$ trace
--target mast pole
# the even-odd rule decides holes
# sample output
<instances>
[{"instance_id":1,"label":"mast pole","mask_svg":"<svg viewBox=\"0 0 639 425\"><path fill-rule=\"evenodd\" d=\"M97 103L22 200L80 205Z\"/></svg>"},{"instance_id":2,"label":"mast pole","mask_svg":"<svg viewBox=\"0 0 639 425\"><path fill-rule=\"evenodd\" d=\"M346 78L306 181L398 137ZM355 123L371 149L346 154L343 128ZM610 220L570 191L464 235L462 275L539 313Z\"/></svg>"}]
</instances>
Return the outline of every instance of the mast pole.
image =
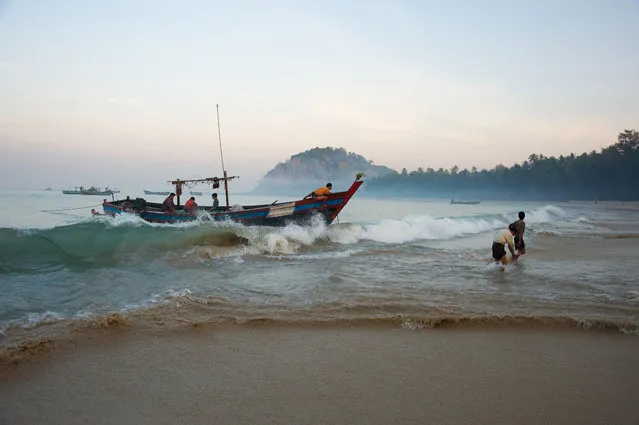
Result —
<instances>
[{"instance_id":1,"label":"mast pole","mask_svg":"<svg viewBox=\"0 0 639 425\"><path fill-rule=\"evenodd\" d=\"M222 168L223 168L224 182L226 206L227 211L229 208L228 181L227 176L227 172L225 168L223 156L221 137L221 133L219 113L219 104L216 104L217 125L218 127L218 137L220 152Z\"/></svg>"}]
</instances>

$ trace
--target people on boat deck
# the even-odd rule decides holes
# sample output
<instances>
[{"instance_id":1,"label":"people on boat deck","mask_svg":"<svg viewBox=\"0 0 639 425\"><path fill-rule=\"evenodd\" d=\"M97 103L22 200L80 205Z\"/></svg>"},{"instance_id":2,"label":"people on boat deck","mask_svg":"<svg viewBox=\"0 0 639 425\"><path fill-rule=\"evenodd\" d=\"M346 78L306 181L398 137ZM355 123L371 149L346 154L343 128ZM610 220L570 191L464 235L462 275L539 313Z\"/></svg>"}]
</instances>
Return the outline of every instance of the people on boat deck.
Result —
<instances>
[{"instance_id":1,"label":"people on boat deck","mask_svg":"<svg viewBox=\"0 0 639 425\"><path fill-rule=\"evenodd\" d=\"M170 193L170 195L164 200L163 205L163 209L165 213L173 213L177 211L177 209L174 202L175 193Z\"/></svg>"},{"instance_id":2,"label":"people on boat deck","mask_svg":"<svg viewBox=\"0 0 639 425\"><path fill-rule=\"evenodd\" d=\"M516 233L514 237L514 241L515 247L517 251L517 257L518 257L526 253L525 247L525 243L523 237L524 232L526 226L524 220L525 216L525 212L521 211L518 214L518 220L511 224L515 227Z\"/></svg>"},{"instance_id":3,"label":"people on boat deck","mask_svg":"<svg viewBox=\"0 0 639 425\"><path fill-rule=\"evenodd\" d=\"M197 214L198 206L196 202L195 201L195 197L192 197L185 203L184 208L184 212L188 214L193 214L193 215Z\"/></svg>"},{"instance_id":4,"label":"people on boat deck","mask_svg":"<svg viewBox=\"0 0 639 425\"><path fill-rule=\"evenodd\" d=\"M514 237L516 230L512 223L507 230L500 230L496 232L492 246L492 256L495 262L501 263L502 267L499 269L503 271L503 266L508 265L508 261L505 246L507 245L510 252L511 252L513 260L517 258L515 251L514 241Z\"/></svg>"},{"instance_id":5,"label":"people on boat deck","mask_svg":"<svg viewBox=\"0 0 639 425\"><path fill-rule=\"evenodd\" d=\"M217 197L217 193L213 193L212 195L213 203L213 210L216 210L219 206L219 201Z\"/></svg>"},{"instance_id":6,"label":"people on boat deck","mask_svg":"<svg viewBox=\"0 0 639 425\"><path fill-rule=\"evenodd\" d=\"M322 200L327 199L327 195L331 193L332 185L331 183L327 183L326 186L319 188L305 196L303 199L304 199L312 198Z\"/></svg>"}]
</instances>

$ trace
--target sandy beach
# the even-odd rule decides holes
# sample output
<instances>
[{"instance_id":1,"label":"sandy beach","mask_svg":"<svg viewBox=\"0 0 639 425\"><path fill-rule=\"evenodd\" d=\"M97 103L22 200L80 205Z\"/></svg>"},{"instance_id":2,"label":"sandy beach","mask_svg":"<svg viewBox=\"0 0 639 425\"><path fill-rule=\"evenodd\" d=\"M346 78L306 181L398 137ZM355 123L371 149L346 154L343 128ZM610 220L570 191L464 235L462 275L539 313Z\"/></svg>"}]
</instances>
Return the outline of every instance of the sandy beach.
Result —
<instances>
[{"instance_id":1,"label":"sandy beach","mask_svg":"<svg viewBox=\"0 0 639 425\"><path fill-rule=\"evenodd\" d=\"M468 424L635 424L639 411L635 399L639 391L639 338L594 330L564 329L479 328L403 329L389 326L333 327L236 326L219 329L200 328L160 333L120 328L100 330L24 362L4 368L0 389L0 425L37 424L229 424L248 423L275 424L321 424L330 423L359 424Z\"/></svg>"}]
</instances>

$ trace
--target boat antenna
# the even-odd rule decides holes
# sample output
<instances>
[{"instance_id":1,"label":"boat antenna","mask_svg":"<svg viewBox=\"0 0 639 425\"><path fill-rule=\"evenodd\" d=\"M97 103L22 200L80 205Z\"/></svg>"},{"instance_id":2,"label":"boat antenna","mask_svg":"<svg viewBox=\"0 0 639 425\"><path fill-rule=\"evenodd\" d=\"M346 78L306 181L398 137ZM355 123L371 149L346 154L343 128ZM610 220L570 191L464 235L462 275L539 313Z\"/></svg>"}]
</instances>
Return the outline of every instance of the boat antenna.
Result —
<instances>
[{"instance_id":1,"label":"boat antenna","mask_svg":"<svg viewBox=\"0 0 639 425\"><path fill-rule=\"evenodd\" d=\"M218 138L220 151L221 161L223 172L227 172L226 171L224 164L222 148L221 135L220 123L219 112L219 104L216 104L217 125L218 127Z\"/></svg>"},{"instance_id":2,"label":"boat antenna","mask_svg":"<svg viewBox=\"0 0 639 425\"><path fill-rule=\"evenodd\" d=\"M224 164L222 148L221 135L220 123L219 112L219 104L216 104L216 110L218 130L218 138L220 150L221 162L223 171L224 181L225 194L226 204L226 208L228 211L229 207L228 182L227 173Z\"/></svg>"}]
</instances>

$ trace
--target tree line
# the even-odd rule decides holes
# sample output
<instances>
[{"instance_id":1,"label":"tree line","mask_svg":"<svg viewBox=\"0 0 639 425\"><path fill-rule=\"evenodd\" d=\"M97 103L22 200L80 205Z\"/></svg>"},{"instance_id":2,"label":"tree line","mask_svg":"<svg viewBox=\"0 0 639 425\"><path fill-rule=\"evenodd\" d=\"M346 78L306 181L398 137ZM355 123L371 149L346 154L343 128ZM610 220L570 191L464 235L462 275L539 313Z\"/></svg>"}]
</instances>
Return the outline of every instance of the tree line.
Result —
<instances>
[{"instance_id":1,"label":"tree line","mask_svg":"<svg viewBox=\"0 0 639 425\"><path fill-rule=\"evenodd\" d=\"M399 173L395 171L367 181L367 192L405 196L446 197L473 199L562 200L613 200L630 201L639 200L639 133L634 130L625 130L618 135L617 142L600 150L578 155L572 154L558 157L533 154L522 162L509 167L500 164L490 170L473 168L460 170L456 165L449 170L428 168L425 170L421 167L414 171L403 170Z\"/></svg>"}]
</instances>

